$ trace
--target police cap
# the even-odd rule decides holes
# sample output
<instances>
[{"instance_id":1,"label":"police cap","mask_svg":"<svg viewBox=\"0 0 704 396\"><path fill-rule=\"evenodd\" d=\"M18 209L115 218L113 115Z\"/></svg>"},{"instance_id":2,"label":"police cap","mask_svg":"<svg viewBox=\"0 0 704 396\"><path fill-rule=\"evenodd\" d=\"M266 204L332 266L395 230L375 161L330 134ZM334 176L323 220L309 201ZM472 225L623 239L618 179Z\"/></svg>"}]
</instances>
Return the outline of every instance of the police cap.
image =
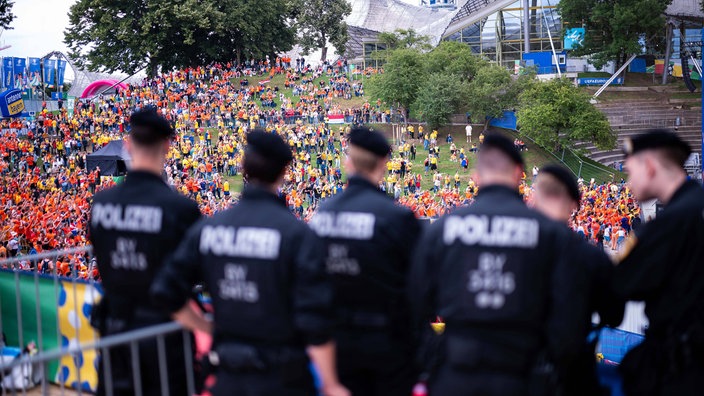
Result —
<instances>
[{"instance_id":1,"label":"police cap","mask_svg":"<svg viewBox=\"0 0 704 396\"><path fill-rule=\"evenodd\" d=\"M691 153L691 147L676 134L665 129L651 129L640 135L630 138L625 138L623 145L623 152L627 157L645 150L660 149L671 149L677 151L680 157L686 159Z\"/></svg>"},{"instance_id":2,"label":"police cap","mask_svg":"<svg viewBox=\"0 0 704 396\"><path fill-rule=\"evenodd\" d=\"M524 161L520 153L513 142L513 141L502 135L497 133L491 133L486 135L480 149L497 149L503 153L517 165L524 167Z\"/></svg>"},{"instance_id":3,"label":"police cap","mask_svg":"<svg viewBox=\"0 0 704 396\"><path fill-rule=\"evenodd\" d=\"M157 112L156 107L150 106L136 111L130 116L130 135L133 141L139 144L149 145L170 139L175 135L175 131L167 120Z\"/></svg>"},{"instance_id":4,"label":"police cap","mask_svg":"<svg viewBox=\"0 0 704 396\"><path fill-rule=\"evenodd\" d=\"M570 196L575 202L579 203L581 199L581 196L578 185L574 177L571 172L564 167L557 165L552 164L544 166L540 169L540 174L548 174L554 177L558 181L565 186Z\"/></svg>"},{"instance_id":5,"label":"police cap","mask_svg":"<svg viewBox=\"0 0 704 396\"><path fill-rule=\"evenodd\" d=\"M281 167L282 168L292 161L293 157L289 146L285 143L281 137L274 133L267 132L260 128L256 128L247 134L247 149L252 151L260 155L265 158L273 164Z\"/></svg>"},{"instance_id":6,"label":"police cap","mask_svg":"<svg viewBox=\"0 0 704 396\"><path fill-rule=\"evenodd\" d=\"M354 127L348 135L350 144L356 146L372 153L378 157L387 157L391 151L391 148L386 138L380 133L365 127Z\"/></svg>"}]
</instances>

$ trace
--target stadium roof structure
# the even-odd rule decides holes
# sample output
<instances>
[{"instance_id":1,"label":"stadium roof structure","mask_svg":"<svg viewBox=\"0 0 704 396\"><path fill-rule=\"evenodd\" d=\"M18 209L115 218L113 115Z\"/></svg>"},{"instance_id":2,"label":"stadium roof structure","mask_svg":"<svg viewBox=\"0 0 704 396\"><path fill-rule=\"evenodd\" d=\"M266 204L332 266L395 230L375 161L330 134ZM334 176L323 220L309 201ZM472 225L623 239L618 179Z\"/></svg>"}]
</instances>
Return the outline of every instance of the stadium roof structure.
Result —
<instances>
[{"instance_id":1,"label":"stadium roof structure","mask_svg":"<svg viewBox=\"0 0 704 396\"><path fill-rule=\"evenodd\" d=\"M363 54L363 43L373 41L380 32L392 32L398 29L412 29L418 33L430 37L431 45L437 45L449 30L454 30L473 23L492 14L516 2L516 0L459 0L457 8L437 8L417 6L409 4L399 0L351 0L352 12L345 20L349 26L350 40L347 46L346 57L355 59Z\"/></svg>"},{"instance_id":2,"label":"stadium roof structure","mask_svg":"<svg viewBox=\"0 0 704 396\"><path fill-rule=\"evenodd\" d=\"M697 28L701 27L704 20L704 12L702 9L700 0L673 0L667 8L664 14L668 17L683 21L687 27L692 27Z\"/></svg>"}]
</instances>

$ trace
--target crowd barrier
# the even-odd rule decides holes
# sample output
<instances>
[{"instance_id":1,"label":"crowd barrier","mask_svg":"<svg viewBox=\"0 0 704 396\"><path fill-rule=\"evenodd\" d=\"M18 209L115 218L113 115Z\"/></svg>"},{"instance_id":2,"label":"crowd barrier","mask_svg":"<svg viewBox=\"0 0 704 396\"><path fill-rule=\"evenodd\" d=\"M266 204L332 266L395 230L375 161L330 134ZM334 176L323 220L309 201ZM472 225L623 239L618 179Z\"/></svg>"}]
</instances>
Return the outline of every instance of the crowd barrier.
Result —
<instances>
[{"instance_id":1,"label":"crowd barrier","mask_svg":"<svg viewBox=\"0 0 704 396\"><path fill-rule=\"evenodd\" d=\"M96 303L102 298L103 292L100 283L90 279L82 279L79 275L80 267L88 265L88 273L92 273L93 264L91 247L86 247L17 257L0 261L0 331L3 335L2 356L0 363L0 383L2 387L2 395L17 394L25 395L32 388L40 389L42 395L65 394L71 389L71 394L94 393L97 389L99 356L109 354L109 348L120 346L129 347L133 365L139 372L138 341L152 339L157 341L158 360L164 394L168 396L167 369L164 346L164 336L181 331L184 335L184 364L189 374L188 382L189 390L194 390L192 363L186 356L192 356L190 337L177 323L169 323L107 337L100 338L90 324L90 313ZM71 270L69 276L58 276L55 264L57 260L69 261ZM111 366L103 365L105 382L109 385L112 379ZM135 376L135 395L142 395L139 375ZM53 267L47 274L46 265Z\"/></svg>"}]
</instances>

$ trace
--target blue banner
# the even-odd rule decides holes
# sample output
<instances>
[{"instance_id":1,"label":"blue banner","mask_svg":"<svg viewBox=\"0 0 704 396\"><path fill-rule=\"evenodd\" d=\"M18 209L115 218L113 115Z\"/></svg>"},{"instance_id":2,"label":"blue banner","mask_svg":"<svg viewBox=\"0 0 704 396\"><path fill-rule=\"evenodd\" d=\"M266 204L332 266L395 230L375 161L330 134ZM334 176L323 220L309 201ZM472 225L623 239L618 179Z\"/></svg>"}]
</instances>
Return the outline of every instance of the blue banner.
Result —
<instances>
[{"instance_id":1,"label":"blue banner","mask_svg":"<svg viewBox=\"0 0 704 396\"><path fill-rule=\"evenodd\" d=\"M50 86L54 86L55 80L56 60L52 59L44 59L44 83Z\"/></svg>"},{"instance_id":2,"label":"blue banner","mask_svg":"<svg viewBox=\"0 0 704 396\"><path fill-rule=\"evenodd\" d=\"M19 117L24 109L25 108L24 103L22 97L22 91L15 89L10 89L0 94L0 112L3 117Z\"/></svg>"},{"instance_id":3,"label":"blue banner","mask_svg":"<svg viewBox=\"0 0 704 396\"><path fill-rule=\"evenodd\" d=\"M13 62L13 58L9 57L4 57L2 63L2 68L3 72L2 73L3 79L2 86L5 88L10 88L14 87L14 72L13 68L14 64Z\"/></svg>"},{"instance_id":4,"label":"blue banner","mask_svg":"<svg viewBox=\"0 0 704 396\"><path fill-rule=\"evenodd\" d=\"M600 86L606 83L610 79L606 77L600 78L578 78L577 81L579 86L586 85L595 85ZM615 79L610 85L623 85L623 79L624 78L620 77Z\"/></svg>"},{"instance_id":5,"label":"blue banner","mask_svg":"<svg viewBox=\"0 0 704 396\"><path fill-rule=\"evenodd\" d=\"M489 125L495 127L507 129L516 130L517 126L517 119L515 111L504 111L503 116L498 118L491 118Z\"/></svg>"},{"instance_id":6,"label":"blue banner","mask_svg":"<svg viewBox=\"0 0 704 396\"><path fill-rule=\"evenodd\" d=\"M14 88L19 89L23 89L27 86L26 76L26 72L27 62L26 58L19 58L15 57L13 60L15 81Z\"/></svg>"},{"instance_id":7,"label":"blue banner","mask_svg":"<svg viewBox=\"0 0 704 396\"><path fill-rule=\"evenodd\" d=\"M29 68L28 79L29 85L34 86L39 86L41 81L41 58L29 58Z\"/></svg>"},{"instance_id":8,"label":"blue banner","mask_svg":"<svg viewBox=\"0 0 704 396\"><path fill-rule=\"evenodd\" d=\"M59 59L57 65L57 85L61 87L64 83L65 72L67 64L68 63L64 60Z\"/></svg>"}]
</instances>

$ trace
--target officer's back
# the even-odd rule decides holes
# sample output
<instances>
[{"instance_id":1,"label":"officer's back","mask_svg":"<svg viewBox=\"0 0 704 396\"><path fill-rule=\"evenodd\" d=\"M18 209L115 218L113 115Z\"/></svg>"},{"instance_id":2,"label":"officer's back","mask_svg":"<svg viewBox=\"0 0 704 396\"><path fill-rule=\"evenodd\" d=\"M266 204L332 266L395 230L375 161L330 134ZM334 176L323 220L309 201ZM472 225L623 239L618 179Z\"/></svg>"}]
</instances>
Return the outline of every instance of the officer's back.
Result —
<instances>
[{"instance_id":1,"label":"officer's back","mask_svg":"<svg viewBox=\"0 0 704 396\"><path fill-rule=\"evenodd\" d=\"M517 190L523 170L523 161L510 140L501 135L486 135L477 160L477 178L481 188L474 205L458 209L430 226L419 244L420 251L414 264L409 292L416 316L420 322L439 314L446 322L444 346L440 352L439 363L430 373L430 391L437 395L527 395L531 386L550 382L555 373L546 362L559 364L572 357L579 343L578 320L572 316L569 298L575 277L569 266L565 265L567 232L563 226L526 207ZM538 394L548 394L549 389L537 389Z\"/></svg>"},{"instance_id":2,"label":"officer's back","mask_svg":"<svg viewBox=\"0 0 704 396\"><path fill-rule=\"evenodd\" d=\"M576 285L580 291L580 298L574 301L573 312L580 312L584 331L591 331L595 328L592 322L594 313L598 314L600 320L598 327L607 326L616 327L621 323L624 311L624 303L615 294L610 285L614 267L603 249L596 247L575 233L571 233L569 242L570 262L575 271L581 271L577 279L582 281ZM543 167L534 183L533 204L536 209L550 218L563 224L567 225L574 212L580 208L581 196L578 184L571 172L564 167L550 164ZM597 338L592 336L589 340L585 339L578 357L570 364L560 371L560 382L564 393L573 396L595 396L607 394L606 390L600 386L596 372L595 349Z\"/></svg>"},{"instance_id":3,"label":"officer's back","mask_svg":"<svg viewBox=\"0 0 704 396\"><path fill-rule=\"evenodd\" d=\"M612 287L625 299L645 302L645 312L650 322L644 342L627 353L620 367L624 381L624 390L627 395L700 395L704 386L704 257L704 192L699 184L688 179L683 167L692 150L677 134L666 130L653 130L624 141L629 187L638 201L657 199L666 205L656 218L638 229L620 252Z\"/></svg>"},{"instance_id":4,"label":"officer's back","mask_svg":"<svg viewBox=\"0 0 704 396\"><path fill-rule=\"evenodd\" d=\"M349 135L350 148L345 165L349 178L348 189L324 202L310 225L326 243L326 270L332 277L334 288L334 305L338 322L335 338L338 348L338 365L342 383L356 395L409 395L416 377L413 362L409 309L404 294L411 256L421 228L411 211L397 205L383 192L378 189L378 182L383 179L390 150L387 140L380 134L365 128L354 128Z\"/></svg>"},{"instance_id":5,"label":"officer's back","mask_svg":"<svg viewBox=\"0 0 704 396\"><path fill-rule=\"evenodd\" d=\"M156 309L151 305L148 292L154 278L165 258L180 241L187 230L200 216L198 205L173 191L160 177L173 132L168 122L150 108L133 114L131 118L131 132L127 145L134 164L122 184L95 195L91 212L90 239L94 249L105 295L97 311L93 313L92 321L103 336L170 321L168 313ZM114 394L134 394L131 357L127 348L115 348L109 354ZM167 361L160 364L170 364L171 394L185 393L185 359L192 358L184 355L183 338L167 337ZM156 342L142 342L140 346L140 355L143 393L159 392L159 368L156 359ZM100 369L99 394L106 393L104 371Z\"/></svg>"},{"instance_id":6,"label":"officer's back","mask_svg":"<svg viewBox=\"0 0 704 396\"><path fill-rule=\"evenodd\" d=\"M217 384L210 390L213 395L280 395L301 396L315 394L314 382L310 372L306 350L318 368L323 382L323 394L347 396L347 391L339 385L335 373L334 363L335 349L330 339L331 317L331 290L322 263L322 244L315 234L289 212L284 201L276 195L292 157L290 150L279 136L256 129L247 136L248 144L243 163L248 180L239 203L230 209L200 222L192 228L154 284L152 294L157 303L172 312L178 311L186 301L182 294L200 280L212 298L214 321L212 359ZM188 327L197 326L185 317L179 319Z\"/></svg>"}]
</instances>

